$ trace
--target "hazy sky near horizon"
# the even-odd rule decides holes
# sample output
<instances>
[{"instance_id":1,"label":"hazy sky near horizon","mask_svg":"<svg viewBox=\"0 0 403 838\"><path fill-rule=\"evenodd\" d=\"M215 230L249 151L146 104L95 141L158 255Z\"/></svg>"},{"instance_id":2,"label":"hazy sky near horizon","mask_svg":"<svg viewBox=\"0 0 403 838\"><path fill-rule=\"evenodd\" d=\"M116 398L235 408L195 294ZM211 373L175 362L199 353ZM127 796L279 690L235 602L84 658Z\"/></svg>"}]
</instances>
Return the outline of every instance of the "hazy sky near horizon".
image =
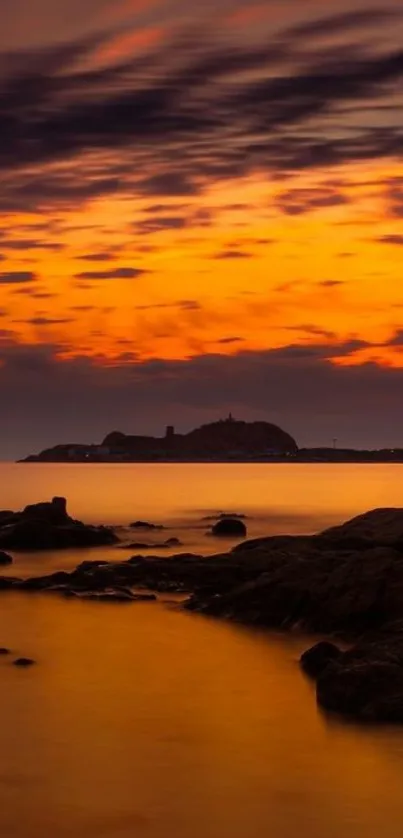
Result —
<instances>
[{"instance_id":1,"label":"hazy sky near horizon","mask_svg":"<svg viewBox=\"0 0 403 838\"><path fill-rule=\"evenodd\" d=\"M278 422L302 444L328 444L337 436L341 445L403 445L403 1L343 0L206 0L201 4L168 0L3 0L0 36L0 458L16 457L58 442L97 441L112 429L158 433L170 422L182 430L227 414Z\"/></svg>"}]
</instances>

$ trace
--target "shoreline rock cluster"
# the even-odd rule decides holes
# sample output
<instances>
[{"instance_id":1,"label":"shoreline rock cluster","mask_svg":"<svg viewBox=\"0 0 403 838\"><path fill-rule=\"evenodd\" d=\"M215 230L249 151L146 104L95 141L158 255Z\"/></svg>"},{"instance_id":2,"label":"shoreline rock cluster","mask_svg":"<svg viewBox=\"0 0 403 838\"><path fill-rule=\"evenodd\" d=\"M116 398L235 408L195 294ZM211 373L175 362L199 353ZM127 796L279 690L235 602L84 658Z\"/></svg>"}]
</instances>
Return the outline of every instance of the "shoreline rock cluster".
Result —
<instances>
[{"instance_id":1,"label":"shoreline rock cluster","mask_svg":"<svg viewBox=\"0 0 403 838\"><path fill-rule=\"evenodd\" d=\"M10 563L11 557L3 550L29 551L55 549L62 549L74 547L86 547L103 546L114 543L118 540L112 529L107 527L87 525L71 518L67 512L67 503L64 497L54 497L51 502L39 503L27 506L21 512L0 511L0 564Z\"/></svg>"},{"instance_id":2,"label":"shoreline rock cluster","mask_svg":"<svg viewBox=\"0 0 403 838\"><path fill-rule=\"evenodd\" d=\"M361 721L403 723L403 509L379 509L366 513L342 525L311 536L275 536L241 542L232 551L206 557L185 553L169 557L135 555L126 562L85 561L72 572L58 572L46 576L23 579L0 576L0 590L39 591L99 601L131 602L155 599L158 592L188 595L184 607L199 614L230 619L253 626L316 634L330 639L319 642L302 656L301 666L308 675L316 680L317 701L326 710ZM330 640L344 641L350 648L344 650Z\"/></svg>"}]
</instances>

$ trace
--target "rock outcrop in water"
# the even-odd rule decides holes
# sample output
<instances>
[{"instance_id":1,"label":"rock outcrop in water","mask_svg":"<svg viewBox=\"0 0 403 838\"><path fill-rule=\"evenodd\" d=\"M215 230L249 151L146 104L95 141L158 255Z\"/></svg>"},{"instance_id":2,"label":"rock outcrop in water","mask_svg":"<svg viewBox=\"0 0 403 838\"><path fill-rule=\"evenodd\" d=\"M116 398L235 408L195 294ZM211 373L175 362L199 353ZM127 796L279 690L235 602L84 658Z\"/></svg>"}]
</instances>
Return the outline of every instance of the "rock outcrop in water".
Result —
<instances>
[{"instance_id":1,"label":"rock outcrop in water","mask_svg":"<svg viewBox=\"0 0 403 838\"><path fill-rule=\"evenodd\" d=\"M247 534L247 528L243 521L236 517L230 516L223 516L213 525L211 533L214 536L218 537L241 538L245 538Z\"/></svg>"},{"instance_id":2,"label":"rock outcrop in water","mask_svg":"<svg viewBox=\"0 0 403 838\"><path fill-rule=\"evenodd\" d=\"M262 627L297 630L338 637L353 646L345 652L333 643L322 641L302 656L301 665L306 673L317 680L318 703L326 710L361 720L403 723L403 509L373 511L315 536L275 536L242 543L230 552L203 558L188 553L167 558L136 556L124 562L84 562L71 573L64 572L23 580L0 576L0 590L44 591L99 601L137 602L140 590L191 594L185 607L202 614L227 618Z\"/></svg>"},{"instance_id":3,"label":"rock outcrop in water","mask_svg":"<svg viewBox=\"0 0 403 838\"><path fill-rule=\"evenodd\" d=\"M117 538L112 530L106 527L86 525L73 519L68 515L65 498L55 497L52 501L30 505L20 512L0 512L0 550L7 549L19 551L29 551L77 547L85 547L102 546L116 542ZM1 561L1 555L7 555L0 553L0 563L6 563Z\"/></svg>"}]
</instances>

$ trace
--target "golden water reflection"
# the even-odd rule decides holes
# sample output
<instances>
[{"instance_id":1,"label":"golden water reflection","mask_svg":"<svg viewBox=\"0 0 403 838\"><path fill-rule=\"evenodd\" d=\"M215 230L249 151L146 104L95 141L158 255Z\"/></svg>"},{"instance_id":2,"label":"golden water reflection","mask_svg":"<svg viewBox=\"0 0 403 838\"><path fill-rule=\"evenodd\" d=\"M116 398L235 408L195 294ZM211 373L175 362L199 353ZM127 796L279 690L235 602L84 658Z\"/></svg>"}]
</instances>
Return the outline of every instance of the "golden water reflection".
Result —
<instances>
[{"instance_id":1,"label":"golden water reflection","mask_svg":"<svg viewBox=\"0 0 403 838\"><path fill-rule=\"evenodd\" d=\"M0 833L8 838L71 838L131 838L135 836L186 838L262 838L294 838L307 833L313 838L400 838L403 813L403 731L391 729L370 730L328 721L317 712L311 684L301 675L296 662L308 639L265 634L183 613L170 604L106 605L61 600L48 596L11 594L1 598L0 640L20 654L32 655L39 663L29 671L14 670L7 659L1 660L0 791Z\"/></svg>"}]
</instances>

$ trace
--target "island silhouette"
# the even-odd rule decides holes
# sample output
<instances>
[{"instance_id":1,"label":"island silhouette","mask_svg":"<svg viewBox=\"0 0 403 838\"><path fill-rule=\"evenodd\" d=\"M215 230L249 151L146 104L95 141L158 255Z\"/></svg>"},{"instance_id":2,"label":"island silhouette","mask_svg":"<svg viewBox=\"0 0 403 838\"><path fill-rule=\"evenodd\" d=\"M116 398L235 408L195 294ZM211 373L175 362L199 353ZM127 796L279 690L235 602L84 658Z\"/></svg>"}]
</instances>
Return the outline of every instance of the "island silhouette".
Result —
<instances>
[{"instance_id":1,"label":"island silhouette","mask_svg":"<svg viewBox=\"0 0 403 838\"><path fill-rule=\"evenodd\" d=\"M174 426L167 426L164 437L156 437L144 435L130 435L117 431L110 432L100 444L66 444L58 445L26 458L25 462L127 462L237 460L296 455L298 447L294 438L276 425L264 421L248 422L235 419L230 413L227 418L199 427L185 434L176 433Z\"/></svg>"}]
</instances>

